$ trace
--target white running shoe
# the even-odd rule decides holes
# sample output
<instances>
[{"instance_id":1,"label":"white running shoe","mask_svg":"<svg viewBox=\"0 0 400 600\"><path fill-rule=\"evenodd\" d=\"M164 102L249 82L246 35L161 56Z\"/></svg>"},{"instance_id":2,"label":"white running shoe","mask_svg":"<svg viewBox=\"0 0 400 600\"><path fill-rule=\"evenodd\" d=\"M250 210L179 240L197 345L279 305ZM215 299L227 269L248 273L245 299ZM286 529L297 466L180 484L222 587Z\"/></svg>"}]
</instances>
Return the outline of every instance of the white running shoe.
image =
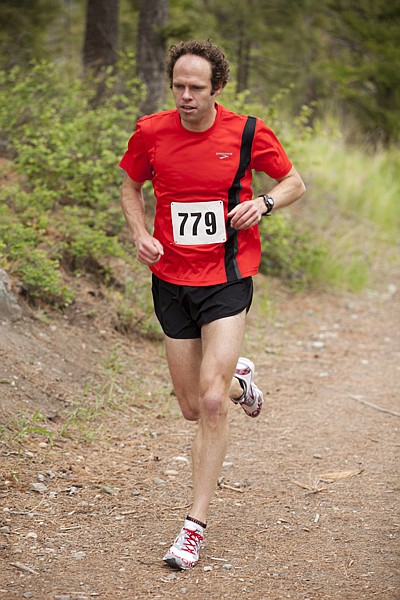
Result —
<instances>
[{"instance_id":1,"label":"white running shoe","mask_svg":"<svg viewBox=\"0 0 400 600\"><path fill-rule=\"evenodd\" d=\"M195 567L199 559L199 550L204 538L204 529L199 525L191 521L186 519L183 527L173 544L169 549L163 559L168 565L175 569L179 569L186 570Z\"/></svg>"},{"instance_id":2,"label":"white running shoe","mask_svg":"<svg viewBox=\"0 0 400 600\"><path fill-rule=\"evenodd\" d=\"M240 405L249 417L256 417L260 414L264 401L263 394L253 381L254 378L255 366L253 362L246 358L240 357L238 361L234 375L239 381L243 383L244 393L242 397L237 399L232 398L233 402Z\"/></svg>"}]
</instances>

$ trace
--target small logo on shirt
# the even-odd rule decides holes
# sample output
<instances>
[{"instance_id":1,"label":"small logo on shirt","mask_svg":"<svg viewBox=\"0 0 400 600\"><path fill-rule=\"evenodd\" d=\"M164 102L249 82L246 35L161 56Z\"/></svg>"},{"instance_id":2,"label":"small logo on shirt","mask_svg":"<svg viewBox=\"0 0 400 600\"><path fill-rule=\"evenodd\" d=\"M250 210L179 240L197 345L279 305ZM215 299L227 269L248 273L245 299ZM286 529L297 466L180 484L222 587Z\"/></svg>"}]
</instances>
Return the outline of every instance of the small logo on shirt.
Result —
<instances>
[{"instance_id":1,"label":"small logo on shirt","mask_svg":"<svg viewBox=\"0 0 400 600\"><path fill-rule=\"evenodd\" d=\"M223 160L231 157L232 155L232 153L230 152L216 152L216 156L218 156L220 160Z\"/></svg>"}]
</instances>

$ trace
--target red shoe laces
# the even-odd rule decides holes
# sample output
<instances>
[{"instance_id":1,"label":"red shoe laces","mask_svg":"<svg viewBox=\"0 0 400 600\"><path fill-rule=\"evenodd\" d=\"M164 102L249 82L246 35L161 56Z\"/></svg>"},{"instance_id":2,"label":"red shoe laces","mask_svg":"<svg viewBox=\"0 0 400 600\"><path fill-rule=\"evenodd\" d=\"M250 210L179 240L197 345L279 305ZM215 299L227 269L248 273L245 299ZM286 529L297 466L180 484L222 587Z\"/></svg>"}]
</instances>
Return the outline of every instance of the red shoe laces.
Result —
<instances>
[{"instance_id":1,"label":"red shoe laces","mask_svg":"<svg viewBox=\"0 0 400 600\"><path fill-rule=\"evenodd\" d=\"M197 550L197 547L204 539L200 532L192 529L184 528L186 534L185 538L185 542L182 549L194 555Z\"/></svg>"}]
</instances>

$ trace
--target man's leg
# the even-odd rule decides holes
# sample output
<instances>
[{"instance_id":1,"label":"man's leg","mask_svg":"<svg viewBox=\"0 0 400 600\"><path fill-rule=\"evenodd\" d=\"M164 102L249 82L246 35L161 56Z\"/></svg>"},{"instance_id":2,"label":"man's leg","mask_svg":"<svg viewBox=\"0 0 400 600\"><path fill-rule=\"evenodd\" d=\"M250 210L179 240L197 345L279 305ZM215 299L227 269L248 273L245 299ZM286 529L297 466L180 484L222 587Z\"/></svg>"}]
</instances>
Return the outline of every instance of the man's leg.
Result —
<instances>
[{"instance_id":1,"label":"man's leg","mask_svg":"<svg viewBox=\"0 0 400 600\"><path fill-rule=\"evenodd\" d=\"M193 504L189 515L206 523L209 505L214 494L217 482L227 450L229 430L228 413L230 399L233 389L238 382L233 378L243 339L245 323L245 311L240 314L214 321L202 327L202 341L203 355L200 376L200 418L198 430L192 446L193 478Z\"/></svg>"},{"instance_id":2,"label":"man's leg","mask_svg":"<svg viewBox=\"0 0 400 600\"><path fill-rule=\"evenodd\" d=\"M205 524L209 504L212 498L226 452L228 440L228 401L230 396L240 396L241 390L237 380L232 380L239 355L244 333L245 319L245 311L237 315L217 320L202 327L202 338L193 340L179 340L166 338L167 356L174 388L184 416L190 420L199 420L199 426L192 448L193 474L193 504L189 515Z\"/></svg>"}]
</instances>

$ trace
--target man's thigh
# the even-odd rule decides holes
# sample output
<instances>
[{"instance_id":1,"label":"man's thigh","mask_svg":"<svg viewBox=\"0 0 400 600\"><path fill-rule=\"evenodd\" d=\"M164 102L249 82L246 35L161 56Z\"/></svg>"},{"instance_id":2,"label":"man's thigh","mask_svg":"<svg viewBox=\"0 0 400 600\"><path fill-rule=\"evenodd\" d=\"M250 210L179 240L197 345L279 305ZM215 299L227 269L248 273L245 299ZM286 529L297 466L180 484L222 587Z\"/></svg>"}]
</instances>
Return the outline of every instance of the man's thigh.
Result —
<instances>
[{"instance_id":1,"label":"man's thigh","mask_svg":"<svg viewBox=\"0 0 400 600\"><path fill-rule=\"evenodd\" d=\"M201 338L191 339L176 339L165 336L165 344L168 363L172 381L177 398L184 414L187 410L197 412L201 396L207 390L212 390L219 394L227 395L241 349L245 329L246 309L239 314L219 319L205 325L201 329Z\"/></svg>"},{"instance_id":2,"label":"man's thigh","mask_svg":"<svg viewBox=\"0 0 400 600\"><path fill-rule=\"evenodd\" d=\"M240 353L244 337L246 314L244 309L241 313L213 321L207 324L202 327L202 359L200 379L201 378L201 387L212 388L215 384L219 392L222 387L226 393L228 392Z\"/></svg>"},{"instance_id":3,"label":"man's thigh","mask_svg":"<svg viewBox=\"0 0 400 600\"><path fill-rule=\"evenodd\" d=\"M183 413L189 419L189 412L198 413L200 372L202 357L202 345L201 338L187 339L176 339L165 336L165 345L168 364L175 393L177 397Z\"/></svg>"}]
</instances>

